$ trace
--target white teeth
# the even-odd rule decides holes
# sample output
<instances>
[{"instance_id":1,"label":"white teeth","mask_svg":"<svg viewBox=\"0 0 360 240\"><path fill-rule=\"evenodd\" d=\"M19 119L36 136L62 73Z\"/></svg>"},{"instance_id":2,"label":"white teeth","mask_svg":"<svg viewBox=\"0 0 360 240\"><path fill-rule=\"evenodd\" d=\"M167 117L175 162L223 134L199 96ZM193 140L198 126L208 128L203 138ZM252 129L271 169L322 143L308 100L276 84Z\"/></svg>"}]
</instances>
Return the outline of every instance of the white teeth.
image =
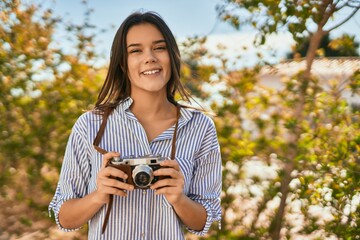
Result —
<instances>
[{"instance_id":1,"label":"white teeth","mask_svg":"<svg viewBox=\"0 0 360 240\"><path fill-rule=\"evenodd\" d=\"M159 72L161 70L155 69L157 70L152 70L143 72L144 75L149 75L154 74Z\"/></svg>"}]
</instances>

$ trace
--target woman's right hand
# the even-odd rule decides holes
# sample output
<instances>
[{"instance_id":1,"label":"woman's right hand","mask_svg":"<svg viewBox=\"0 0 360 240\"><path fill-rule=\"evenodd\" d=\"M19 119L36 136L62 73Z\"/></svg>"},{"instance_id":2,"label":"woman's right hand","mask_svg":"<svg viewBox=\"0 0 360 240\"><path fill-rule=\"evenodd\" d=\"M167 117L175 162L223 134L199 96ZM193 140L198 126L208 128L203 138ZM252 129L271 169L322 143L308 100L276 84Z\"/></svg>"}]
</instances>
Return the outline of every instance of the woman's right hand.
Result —
<instances>
[{"instance_id":1,"label":"woman's right hand","mask_svg":"<svg viewBox=\"0 0 360 240\"><path fill-rule=\"evenodd\" d=\"M113 167L106 167L107 162L114 157L118 157L119 153L114 152L110 152L103 155L103 160L101 168L97 176L97 188L95 192L97 197L96 197L99 202L104 203L108 203L110 194L121 196L127 196L126 191L130 191L134 189L134 186L131 185L118 180L113 178L116 177L126 179L129 177L122 171Z\"/></svg>"}]
</instances>

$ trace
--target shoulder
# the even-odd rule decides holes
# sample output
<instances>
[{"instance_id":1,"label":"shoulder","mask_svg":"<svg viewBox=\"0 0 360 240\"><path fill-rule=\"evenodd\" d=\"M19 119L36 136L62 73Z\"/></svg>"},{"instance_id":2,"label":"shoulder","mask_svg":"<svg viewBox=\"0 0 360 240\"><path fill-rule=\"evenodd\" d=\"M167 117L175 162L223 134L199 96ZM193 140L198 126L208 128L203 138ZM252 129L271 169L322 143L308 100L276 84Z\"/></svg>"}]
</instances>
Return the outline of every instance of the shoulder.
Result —
<instances>
[{"instance_id":1,"label":"shoulder","mask_svg":"<svg viewBox=\"0 0 360 240\"><path fill-rule=\"evenodd\" d=\"M102 119L102 115L97 113L93 110L88 110L90 111L87 111L81 114L77 120L76 123L83 124L81 123L91 122L95 120L100 120Z\"/></svg>"},{"instance_id":2,"label":"shoulder","mask_svg":"<svg viewBox=\"0 0 360 240\"><path fill-rule=\"evenodd\" d=\"M73 130L82 132L89 128L93 127L91 126L97 126L100 122L101 124L102 116L102 115L95 113L96 112L91 110L81 114L76 121L73 127Z\"/></svg>"},{"instance_id":3,"label":"shoulder","mask_svg":"<svg viewBox=\"0 0 360 240\"><path fill-rule=\"evenodd\" d=\"M211 115L201 110L185 107L182 108L182 113L185 119L187 119L192 122L195 123L197 124L195 125L200 125L204 127L211 128L215 128L215 125Z\"/></svg>"}]
</instances>

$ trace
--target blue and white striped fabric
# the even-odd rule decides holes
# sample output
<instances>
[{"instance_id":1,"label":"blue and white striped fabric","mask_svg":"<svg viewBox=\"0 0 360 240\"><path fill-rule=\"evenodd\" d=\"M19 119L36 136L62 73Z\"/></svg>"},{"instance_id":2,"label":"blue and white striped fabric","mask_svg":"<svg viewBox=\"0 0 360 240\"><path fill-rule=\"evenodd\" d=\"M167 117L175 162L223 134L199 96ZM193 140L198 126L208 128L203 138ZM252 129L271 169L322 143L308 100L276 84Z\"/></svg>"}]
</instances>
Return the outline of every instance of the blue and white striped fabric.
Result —
<instances>
[{"instance_id":1,"label":"blue and white striped fabric","mask_svg":"<svg viewBox=\"0 0 360 240\"><path fill-rule=\"evenodd\" d=\"M187 196L203 205L207 212L207 221L203 231L188 230L193 233L204 236L212 223L221 219L220 197L222 180L221 173L221 156L215 128L212 120L201 112L196 110L181 108L176 146L176 157L185 178L185 184L184 191ZM184 227L171 206L163 195L155 195L153 190L141 190L137 189L129 192L127 197L114 196L114 202L106 231L102 235L101 228L105 217L106 205L102 207L89 222L88 239L122 239L126 240L133 239L179 240L184 238ZM64 201L74 198L80 198L96 190L96 176L101 166L102 156L93 148L92 144L101 123L101 116L88 112L80 117L75 124L70 135L65 154L59 181L54 197L49 206L49 211L54 211L56 222L63 231L70 231L75 229L65 229L60 226L58 219L59 210ZM105 150L119 152L124 156L135 155L158 154L165 156L170 156L174 125L165 131L149 143L143 128L129 108L132 103L132 99L128 98L117 107L109 117L105 131L99 146Z\"/></svg>"}]
</instances>

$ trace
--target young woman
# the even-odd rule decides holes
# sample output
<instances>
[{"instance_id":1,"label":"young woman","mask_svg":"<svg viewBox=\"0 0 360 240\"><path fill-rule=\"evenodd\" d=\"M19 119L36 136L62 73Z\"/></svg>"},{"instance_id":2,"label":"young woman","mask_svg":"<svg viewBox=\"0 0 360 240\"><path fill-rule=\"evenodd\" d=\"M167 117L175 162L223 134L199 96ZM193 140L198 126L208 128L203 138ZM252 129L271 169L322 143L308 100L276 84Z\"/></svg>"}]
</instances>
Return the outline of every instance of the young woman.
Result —
<instances>
[{"instance_id":1,"label":"young woman","mask_svg":"<svg viewBox=\"0 0 360 240\"><path fill-rule=\"evenodd\" d=\"M58 185L53 199L49 207L55 214L56 221L60 228L66 231L74 230L88 223L88 239L177 239L184 239L184 227L194 234L205 235L213 221L220 221L221 215L220 199L221 187L221 159L215 127L211 119L200 111L184 107L177 103L174 95L178 93L182 100L189 101L189 97L180 82L180 53L173 34L160 16L153 12L131 14L122 24L117 32L112 46L109 70L94 110L83 114L74 125L68 141ZM170 157L174 151L174 159L159 161L161 168L153 171L154 177L163 177L147 188L136 188L127 181L118 180L134 178L130 174L112 166L107 166L108 162L117 157L131 156L135 158L149 155L159 155L163 157ZM107 122L102 134L98 134L103 122ZM97 143L99 148L93 146L94 139L98 136Z\"/></svg>"}]
</instances>

